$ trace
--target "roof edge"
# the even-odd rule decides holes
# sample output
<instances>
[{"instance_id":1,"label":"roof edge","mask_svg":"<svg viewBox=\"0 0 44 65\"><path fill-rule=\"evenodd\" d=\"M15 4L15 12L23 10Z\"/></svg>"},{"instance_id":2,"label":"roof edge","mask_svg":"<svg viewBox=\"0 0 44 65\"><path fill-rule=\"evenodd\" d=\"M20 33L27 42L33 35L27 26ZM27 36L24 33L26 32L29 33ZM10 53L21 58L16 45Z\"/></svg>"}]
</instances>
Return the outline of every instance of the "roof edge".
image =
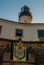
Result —
<instances>
[{"instance_id":1,"label":"roof edge","mask_svg":"<svg viewBox=\"0 0 44 65\"><path fill-rule=\"evenodd\" d=\"M1 18L0 19L0 20L4 20L8 22L11 22L20 24L24 24L27 25L25 24L30 25L44 25L44 23L25 23L13 21Z\"/></svg>"}]
</instances>

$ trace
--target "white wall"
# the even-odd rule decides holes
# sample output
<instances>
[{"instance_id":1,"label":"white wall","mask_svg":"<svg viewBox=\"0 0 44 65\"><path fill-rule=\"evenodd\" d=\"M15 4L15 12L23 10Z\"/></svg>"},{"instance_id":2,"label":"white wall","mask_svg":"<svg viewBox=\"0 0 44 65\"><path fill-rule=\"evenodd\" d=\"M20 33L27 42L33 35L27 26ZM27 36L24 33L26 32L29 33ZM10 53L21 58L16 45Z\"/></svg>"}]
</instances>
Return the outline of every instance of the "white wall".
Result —
<instances>
[{"instance_id":1,"label":"white wall","mask_svg":"<svg viewBox=\"0 0 44 65\"><path fill-rule=\"evenodd\" d=\"M22 40L25 41L38 41L39 40L38 37L37 30L40 29L44 29L44 24L33 24L35 23L29 24L24 24L11 22L9 20L9 22L5 20L0 20L0 25L2 25L2 31L0 37L1 38L3 38L15 40L18 38L14 35L17 34L15 32L17 28L19 29L23 29L23 35Z\"/></svg>"}]
</instances>

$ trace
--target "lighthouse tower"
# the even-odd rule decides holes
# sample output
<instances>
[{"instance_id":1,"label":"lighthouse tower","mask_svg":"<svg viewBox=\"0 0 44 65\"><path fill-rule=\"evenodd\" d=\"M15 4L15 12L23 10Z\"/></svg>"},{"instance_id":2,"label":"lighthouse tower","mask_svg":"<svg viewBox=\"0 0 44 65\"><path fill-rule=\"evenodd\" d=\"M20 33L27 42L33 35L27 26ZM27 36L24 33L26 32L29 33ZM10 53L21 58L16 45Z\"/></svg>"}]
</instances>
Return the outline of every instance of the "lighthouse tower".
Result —
<instances>
[{"instance_id":1,"label":"lighthouse tower","mask_svg":"<svg viewBox=\"0 0 44 65\"><path fill-rule=\"evenodd\" d=\"M30 8L25 5L25 6L21 8L21 11L19 15L19 22L24 23L31 23L32 21L32 16L30 10Z\"/></svg>"}]
</instances>

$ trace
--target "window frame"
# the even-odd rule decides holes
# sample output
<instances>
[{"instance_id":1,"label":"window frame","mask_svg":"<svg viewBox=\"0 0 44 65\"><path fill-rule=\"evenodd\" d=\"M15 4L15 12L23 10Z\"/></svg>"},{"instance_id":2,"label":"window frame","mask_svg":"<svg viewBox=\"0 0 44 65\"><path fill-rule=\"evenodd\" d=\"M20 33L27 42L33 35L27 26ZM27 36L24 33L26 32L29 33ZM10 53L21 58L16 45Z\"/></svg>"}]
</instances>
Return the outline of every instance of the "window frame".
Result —
<instances>
[{"instance_id":1,"label":"window frame","mask_svg":"<svg viewBox=\"0 0 44 65\"><path fill-rule=\"evenodd\" d=\"M2 26L0 24L0 36L2 31Z\"/></svg>"},{"instance_id":2,"label":"window frame","mask_svg":"<svg viewBox=\"0 0 44 65\"><path fill-rule=\"evenodd\" d=\"M23 29L16 28L16 30L21 30L22 30L22 34L21 37L23 37ZM15 36L17 37L20 37L20 35L18 36L16 35L16 31L15 32Z\"/></svg>"},{"instance_id":3,"label":"window frame","mask_svg":"<svg viewBox=\"0 0 44 65\"><path fill-rule=\"evenodd\" d=\"M40 29L39 31L38 29L38 38L43 38L44 36L42 35L40 35L40 33L44 33L40 31L44 31L44 29Z\"/></svg>"}]
</instances>

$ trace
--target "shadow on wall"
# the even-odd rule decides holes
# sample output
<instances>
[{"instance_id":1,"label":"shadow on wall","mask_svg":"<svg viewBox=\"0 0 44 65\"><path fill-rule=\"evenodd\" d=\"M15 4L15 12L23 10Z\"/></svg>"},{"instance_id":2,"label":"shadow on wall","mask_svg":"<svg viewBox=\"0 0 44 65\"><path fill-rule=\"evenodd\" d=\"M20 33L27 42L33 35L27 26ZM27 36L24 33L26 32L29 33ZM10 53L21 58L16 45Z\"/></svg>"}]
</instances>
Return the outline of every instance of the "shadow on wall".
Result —
<instances>
[{"instance_id":1,"label":"shadow on wall","mask_svg":"<svg viewBox=\"0 0 44 65\"><path fill-rule=\"evenodd\" d=\"M2 62L1 61L5 60L9 60L10 58L10 52L11 48L10 47L8 43L6 47L3 46L5 45L0 45L0 64L2 65ZM9 57L8 58L8 56L9 56Z\"/></svg>"}]
</instances>

